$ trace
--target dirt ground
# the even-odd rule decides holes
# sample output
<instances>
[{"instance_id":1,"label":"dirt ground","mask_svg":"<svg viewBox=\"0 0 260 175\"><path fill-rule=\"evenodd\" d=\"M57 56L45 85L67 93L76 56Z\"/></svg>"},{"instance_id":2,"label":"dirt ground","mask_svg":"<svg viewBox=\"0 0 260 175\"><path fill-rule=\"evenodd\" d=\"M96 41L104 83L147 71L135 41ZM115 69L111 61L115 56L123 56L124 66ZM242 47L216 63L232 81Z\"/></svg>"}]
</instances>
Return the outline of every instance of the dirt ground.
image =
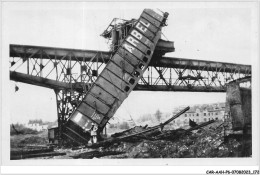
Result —
<instances>
[{"instance_id":1,"label":"dirt ground","mask_svg":"<svg viewBox=\"0 0 260 175\"><path fill-rule=\"evenodd\" d=\"M30 159L90 159L94 158L107 159L141 158L196 158L219 157L250 157L252 154L252 140L250 136L236 135L232 134L226 135L223 129L223 121L218 121L209 125L191 132L179 135L174 135L167 139L157 139L148 138L133 142L125 141L119 142L106 147L99 147L94 149L83 147L85 146L74 148L65 148L54 147L54 151L58 153L63 153L66 155L38 157ZM11 137L11 147L14 151L17 148L22 148L28 146L35 146L46 145L48 144L47 131L34 135L19 135Z\"/></svg>"},{"instance_id":2,"label":"dirt ground","mask_svg":"<svg viewBox=\"0 0 260 175\"><path fill-rule=\"evenodd\" d=\"M48 131L46 130L37 134L26 134L14 135L10 136L10 142L11 148L24 147L22 146L31 145L36 145L36 146L40 145L44 145L48 144Z\"/></svg>"},{"instance_id":3,"label":"dirt ground","mask_svg":"<svg viewBox=\"0 0 260 175\"><path fill-rule=\"evenodd\" d=\"M11 160L22 159L32 156L31 154L37 154L42 153L46 154L52 152L53 150L53 148L49 146L48 145L48 131L44 131L36 134L24 134L14 135L10 136L10 143L11 149L10 156ZM30 155L27 154L31 153L30 154Z\"/></svg>"},{"instance_id":4,"label":"dirt ground","mask_svg":"<svg viewBox=\"0 0 260 175\"><path fill-rule=\"evenodd\" d=\"M223 121L218 121L203 128L175 137L174 136L169 139L159 140L143 140L139 142L131 143L127 142L117 143L107 148L102 149L103 152L111 151L118 152L124 152L124 154L107 156L101 158L193 158L234 157L250 157L252 154L252 141L250 136L237 135L233 134L225 135L223 128ZM84 159L84 156L80 157Z\"/></svg>"}]
</instances>

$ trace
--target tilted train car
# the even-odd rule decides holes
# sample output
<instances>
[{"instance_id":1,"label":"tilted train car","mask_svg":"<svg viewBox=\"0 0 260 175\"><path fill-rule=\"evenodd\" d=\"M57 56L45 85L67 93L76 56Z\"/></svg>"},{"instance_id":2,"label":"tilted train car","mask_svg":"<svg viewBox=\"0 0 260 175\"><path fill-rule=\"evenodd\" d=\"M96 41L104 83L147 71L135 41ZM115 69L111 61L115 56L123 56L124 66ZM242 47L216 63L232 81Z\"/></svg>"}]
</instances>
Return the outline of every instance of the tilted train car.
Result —
<instances>
[{"instance_id":1,"label":"tilted train car","mask_svg":"<svg viewBox=\"0 0 260 175\"><path fill-rule=\"evenodd\" d=\"M77 142L80 144L85 144L90 140L90 135L88 131L94 122L98 127L101 132L109 120L134 88L147 68L153 54L156 45L161 36L161 29L165 24L168 14L169 13L159 13L149 9L145 9L142 13L140 17L131 28L129 32L117 49L106 66L86 94L85 97L74 112L73 112L65 126L64 135L72 140Z\"/></svg>"}]
</instances>

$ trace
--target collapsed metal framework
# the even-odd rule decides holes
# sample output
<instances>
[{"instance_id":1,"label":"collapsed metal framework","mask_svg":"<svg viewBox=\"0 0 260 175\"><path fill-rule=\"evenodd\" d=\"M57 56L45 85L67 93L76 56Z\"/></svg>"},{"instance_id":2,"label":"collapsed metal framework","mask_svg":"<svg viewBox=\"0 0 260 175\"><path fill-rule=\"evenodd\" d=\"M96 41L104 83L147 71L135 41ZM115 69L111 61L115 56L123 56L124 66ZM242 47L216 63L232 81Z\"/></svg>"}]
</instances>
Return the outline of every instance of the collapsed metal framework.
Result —
<instances>
[{"instance_id":1,"label":"collapsed metal framework","mask_svg":"<svg viewBox=\"0 0 260 175\"><path fill-rule=\"evenodd\" d=\"M84 98L84 94L95 80L97 76L103 69L110 58L111 53L107 52L88 50L68 49L36 46L14 45L10 45L10 79L16 81L54 89L57 97L58 122L60 126L65 122L81 100ZM251 66L236 64L178 58L165 57L157 53L160 51L160 47L166 48L173 43L162 42L157 44L155 53L145 73L134 89L134 90L153 91L179 91L202 92L226 92L226 83L242 78L251 77Z\"/></svg>"},{"instance_id":2,"label":"collapsed metal framework","mask_svg":"<svg viewBox=\"0 0 260 175\"><path fill-rule=\"evenodd\" d=\"M111 40L113 47L110 52L87 50L70 49L20 45L10 45L10 79L16 81L45 87L54 89L57 100L57 104L58 122L61 136L63 126L68 120L75 109L79 107L93 83L96 82L97 78L105 68L106 66L110 65L109 72L113 72L117 75L118 71L110 66L116 64L112 57L125 39L131 28L137 24L139 25L137 30L142 29L143 34L147 35L148 39L144 42L137 34L132 34L136 39L128 38L127 42L136 44L138 38L145 44L148 44L157 28L161 26L159 22L163 18L151 10L146 9L142 14L140 19L142 23L138 24L137 20L124 21L123 23L114 23L109 25L110 29L105 30L103 36ZM174 51L173 42L163 40L158 38L155 43L157 43L151 60L140 63L130 63L134 65L132 69L138 69L136 65L140 66L147 62L145 67L146 71L132 83L134 90L153 91L180 91L203 92L222 92L226 91L226 84L231 81L251 77L251 66L227 63L177 58L164 57L165 53ZM139 49L143 44L139 44L137 48ZM148 31L144 28L150 26ZM110 64L111 59L115 63ZM128 56L123 54L123 58Z\"/></svg>"},{"instance_id":3,"label":"collapsed metal framework","mask_svg":"<svg viewBox=\"0 0 260 175\"><path fill-rule=\"evenodd\" d=\"M113 40L115 48L111 50L113 53L101 73L94 73L97 77L95 81L87 91L83 100L79 104L70 116L68 121L64 125L64 129L63 136L80 144L87 144L90 138L90 133L89 131L95 127L98 130L97 135L98 139L102 139L101 135L99 134L105 127L108 121L112 118L119 107L128 96L139 81L149 64L158 42L161 37L161 30L165 25L167 18L169 14L166 12L156 12L151 9L144 9L137 21L127 26L118 28L114 27L112 31ZM122 32L125 31L123 35Z\"/></svg>"}]
</instances>

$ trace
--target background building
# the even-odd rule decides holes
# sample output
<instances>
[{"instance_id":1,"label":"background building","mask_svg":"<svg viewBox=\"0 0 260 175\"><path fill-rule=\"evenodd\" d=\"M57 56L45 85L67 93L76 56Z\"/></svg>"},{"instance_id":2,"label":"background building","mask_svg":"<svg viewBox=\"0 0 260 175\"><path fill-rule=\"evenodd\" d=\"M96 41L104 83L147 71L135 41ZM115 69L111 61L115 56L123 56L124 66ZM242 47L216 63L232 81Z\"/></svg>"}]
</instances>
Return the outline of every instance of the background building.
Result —
<instances>
[{"instance_id":1,"label":"background building","mask_svg":"<svg viewBox=\"0 0 260 175\"><path fill-rule=\"evenodd\" d=\"M40 131L47 130L48 128L48 124L44 124L34 123L28 124L30 123L26 124L26 126L24 126L33 130L35 130L39 132Z\"/></svg>"},{"instance_id":2,"label":"background building","mask_svg":"<svg viewBox=\"0 0 260 175\"><path fill-rule=\"evenodd\" d=\"M214 119L215 120L224 120L225 108L225 103L217 103L213 104L209 104L197 105L191 107L187 112L183 114L174 121L174 127L183 127L189 125L189 120L191 120L197 123L200 123L209 121ZM173 113L173 115L177 114L179 111L183 109L184 108L176 108Z\"/></svg>"}]
</instances>

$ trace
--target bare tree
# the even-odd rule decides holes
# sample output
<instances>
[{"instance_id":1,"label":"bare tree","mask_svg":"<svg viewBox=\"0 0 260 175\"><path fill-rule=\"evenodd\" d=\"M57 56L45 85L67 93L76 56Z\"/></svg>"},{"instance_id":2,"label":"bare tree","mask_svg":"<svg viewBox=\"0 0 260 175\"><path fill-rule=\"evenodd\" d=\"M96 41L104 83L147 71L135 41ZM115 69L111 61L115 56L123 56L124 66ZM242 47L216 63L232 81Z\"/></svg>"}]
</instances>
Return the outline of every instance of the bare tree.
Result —
<instances>
[{"instance_id":1,"label":"bare tree","mask_svg":"<svg viewBox=\"0 0 260 175\"><path fill-rule=\"evenodd\" d=\"M160 122L161 122L162 114L160 110L158 109L155 114L156 119Z\"/></svg>"}]
</instances>

